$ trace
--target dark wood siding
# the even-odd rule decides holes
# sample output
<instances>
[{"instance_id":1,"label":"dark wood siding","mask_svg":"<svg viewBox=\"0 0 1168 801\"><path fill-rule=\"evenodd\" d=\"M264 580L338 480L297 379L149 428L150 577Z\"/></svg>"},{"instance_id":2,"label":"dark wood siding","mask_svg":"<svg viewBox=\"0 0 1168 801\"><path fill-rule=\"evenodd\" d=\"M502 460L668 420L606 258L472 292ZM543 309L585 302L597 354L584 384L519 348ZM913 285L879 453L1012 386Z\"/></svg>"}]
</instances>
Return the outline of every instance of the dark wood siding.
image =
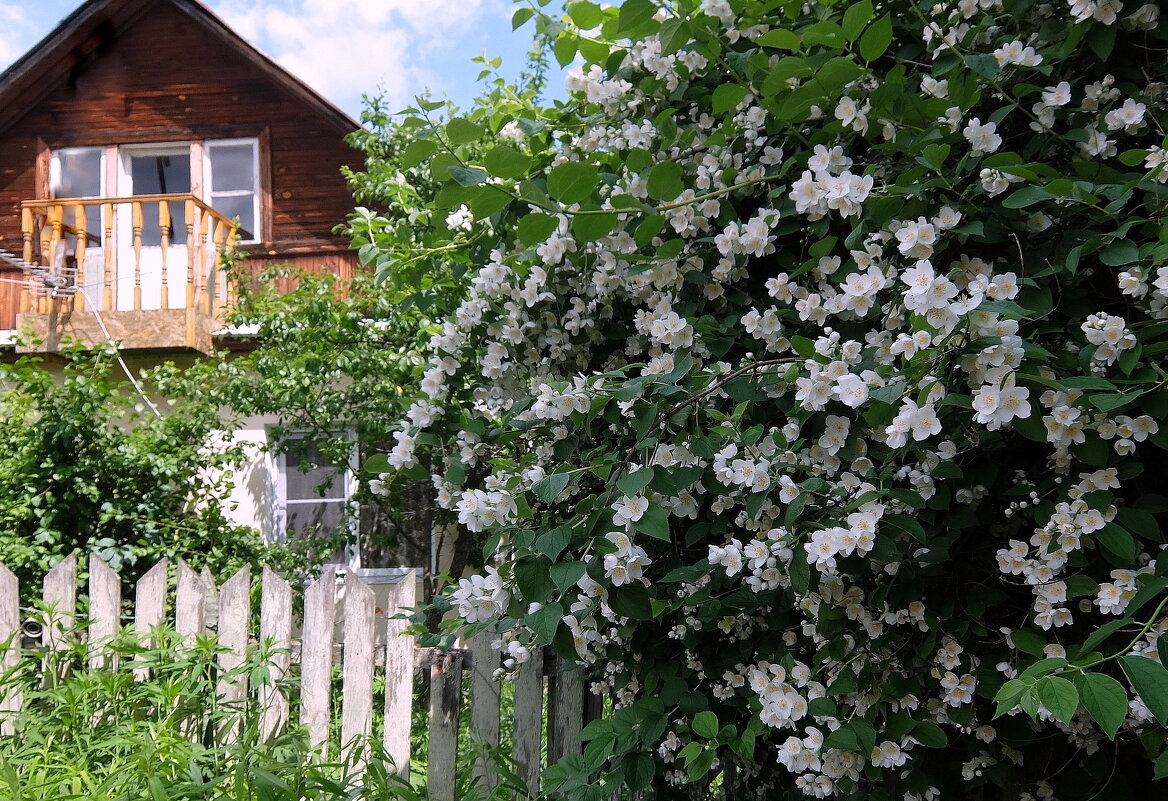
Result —
<instances>
[{"instance_id":1,"label":"dark wood siding","mask_svg":"<svg viewBox=\"0 0 1168 801\"><path fill-rule=\"evenodd\" d=\"M343 133L336 117L328 117L267 75L228 41L186 12L165 2L158 2L119 34L103 27L92 35L106 37L93 57L75 66L67 78L31 111L0 135L0 247L20 252L19 201L38 197L36 162L38 138L52 148L67 146L201 140L249 136L259 137L267 149L270 205L263 216L274 224L264 235L263 251L290 252L341 253L348 243L330 232L354 206L339 170L343 164L359 164L359 155L342 142Z\"/></svg>"}]
</instances>

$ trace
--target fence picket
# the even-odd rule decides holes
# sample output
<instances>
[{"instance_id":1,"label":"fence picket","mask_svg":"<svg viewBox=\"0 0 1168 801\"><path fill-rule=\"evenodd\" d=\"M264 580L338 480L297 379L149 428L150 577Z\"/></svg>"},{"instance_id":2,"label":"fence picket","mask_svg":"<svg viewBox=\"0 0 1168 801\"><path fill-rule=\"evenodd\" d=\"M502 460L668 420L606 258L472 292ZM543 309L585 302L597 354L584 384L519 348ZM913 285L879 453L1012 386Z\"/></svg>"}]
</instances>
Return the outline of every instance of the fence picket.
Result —
<instances>
[{"instance_id":1,"label":"fence picket","mask_svg":"<svg viewBox=\"0 0 1168 801\"><path fill-rule=\"evenodd\" d=\"M283 730L288 721L290 704L275 684L287 675L290 663L292 595L289 583L265 565L262 574L262 586L260 632L261 642L272 649L269 655L269 680L259 688L259 701L261 710L260 735L262 741L268 742Z\"/></svg>"},{"instance_id":2,"label":"fence picket","mask_svg":"<svg viewBox=\"0 0 1168 801\"><path fill-rule=\"evenodd\" d=\"M15 575L4 565L0 565L0 675L4 675L18 664L20 657L22 630L19 601L19 582ZM20 710L22 702L22 694L18 685L8 683L0 693L0 735L10 735L14 733L13 715Z\"/></svg>"},{"instance_id":3,"label":"fence picket","mask_svg":"<svg viewBox=\"0 0 1168 801\"><path fill-rule=\"evenodd\" d=\"M218 616L218 638L222 650L218 657L221 678L218 683L217 692L221 709L238 708L247 697L247 675L226 675L244 663L247 657L250 610L250 567L245 566L222 585L219 593ZM237 716L231 715L220 728L218 734L220 743L229 744L237 741L241 724Z\"/></svg>"},{"instance_id":4,"label":"fence picket","mask_svg":"<svg viewBox=\"0 0 1168 801\"><path fill-rule=\"evenodd\" d=\"M42 641L47 650L57 650L63 642L65 633L71 631L74 625L76 606L77 555L75 551L60 562L45 575L43 583L43 601L49 612L49 618L45 622L42 634Z\"/></svg>"},{"instance_id":5,"label":"fence picket","mask_svg":"<svg viewBox=\"0 0 1168 801\"><path fill-rule=\"evenodd\" d=\"M89 596L88 663L91 670L116 665L116 657L110 655L110 640L120 632L121 587L119 575L94 553L89 554Z\"/></svg>"},{"instance_id":6,"label":"fence picket","mask_svg":"<svg viewBox=\"0 0 1168 801\"><path fill-rule=\"evenodd\" d=\"M500 728L500 686L494 675L495 669L500 667L500 654L490 645L495 635L489 631L483 631L472 639L472 684L471 729L475 736L491 748L497 748L499 744ZM489 791L497 785L497 773L493 762L487 758L476 761L472 775L479 779L482 787Z\"/></svg>"},{"instance_id":7,"label":"fence picket","mask_svg":"<svg viewBox=\"0 0 1168 801\"><path fill-rule=\"evenodd\" d=\"M563 662L557 658L558 667L553 675L549 676L549 725L548 762L553 765L566 755L582 753L580 734L583 727L583 709L584 701L583 684L579 670L564 670Z\"/></svg>"},{"instance_id":8,"label":"fence picket","mask_svg":"<svg viewBox=\"0 0 1168 801\"><path fill-rule=\"evenodd\" d=\"M543 673L543 654L541 648L531 648L528 662L521 666L515 681L514 722L512 758L516 764L516 772L534 794L538 791L539 784L544 690Z\"/></svg>"},{"instance_id":9,"label":"fence picket","mask_svg":"<svg viewBox=\"0 0 1168 801\"><path fill-rule=\"evenodd\" d=\"M385 692L384 719L395 723L384 727L383 743L386 754L392 761L398 775L408 780L410 768L410 740L411 732L415 645L413 638L405 633L409 623L406 619L393 619L399 612L412 609L416 603L416 580L412 570L391 588L389 601L391 608L386 610Z\"/></svg>"},{"instance_id":10,"label":"fence picket","mask_svg":"<svg viewBox=\"0 0 1168 801\"><path fill-rule=\"evenodd\" d=\"M427 780L428 797L434 801L454 801L455 791L457 742L462 698L462 656L458 653L451 652L438 654L430 672L430 693L429 746Z\"/></svg>"},{"instance_id":11,"label":"fence picket","mask_svg":"<svg viewBox=\"0 0 1168 801\"><path fill-rule=\"evenodd\" d=\"M305 592L301 656L301 695L300 722L307 727L310 743L321 749L322 755L327 754L329 724L331 715L330 700L332 673L332 643L335 621L336 581L335 565L328 565L318 579L311 584Z\"/></svg>"},{"instance_id":12,"label":"fence picket","mask_svg":"<svg viewBox=\"0 0 1168 801\"><path fill-rule=\"evenodd\" d=\"M205 595L202 578L183 560L179 558L177 569L177 585L175 607L175 628L189 646L196 635L203 635L205 628Z\"/></svg>"},{"instance_id":13,"label":"fence picket","mask_svg":"<svg viewBox=\"0 0 1168 801\"><path fill-rule=\"evenodd\" d=\"M165 622L166 597L169 562L164 559L156 564L139 579L135 588L134 623L133 630L137 636L145 638ZM134 674L137 680L146 680L149 675L149 668L135 668Z\"/></svg>"},{"instance_id":14,"label":"fence picket","mask_svg":"<svg viewBox=\"0 0 1168 801\"><path fill-rule=\"evenodd\" d=\"M350 572L345 576L344 597L344 630L341 741L342 749L359 748L357 752L351 752L350 758L359 763L364 763L367 749L366 740L372 731L372 694L375 603L373 590L354 573Z\"/></svg>"}]
</instances>

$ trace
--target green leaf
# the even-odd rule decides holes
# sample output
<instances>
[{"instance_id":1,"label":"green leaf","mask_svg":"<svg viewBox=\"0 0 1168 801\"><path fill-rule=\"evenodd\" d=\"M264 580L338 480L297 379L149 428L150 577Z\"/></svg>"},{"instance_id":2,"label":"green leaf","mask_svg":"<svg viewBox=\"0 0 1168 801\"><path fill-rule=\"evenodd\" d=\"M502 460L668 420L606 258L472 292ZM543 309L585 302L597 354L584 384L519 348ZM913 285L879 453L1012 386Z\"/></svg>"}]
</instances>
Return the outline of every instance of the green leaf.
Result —
<instances>
[{"instance_id":1,"label":"green leaf","mask_svg":"<svg viewBox=\"0 0 1168 801\"><path fill-rule=\"evenodd\" d=\"M996 58L990 54L972 54L965 56L964 62L971 69L984 77L992 79L996 77L1000 68Z\"/></svg>"},{"instance_id":2,"label":"green leaf","mask_svg":"<svg viewBox=\"0 0 1168 801\"><path fill-rule=\"evenodd\" d=\"M657 503L651 503L648 510L643 514L640 520L634 522L634 526L636 530L649 536L666 541L670 541L669 524L667 514Z\"/></svg>"},{"instance_id":3,"label":"green leaf","mask_svg":"<svg viewBox=\"0 0 1168 801\"><path fill-rule=\"evenodd\" d=\"M552 503L568 485L570 478L569 473L554 473L546 476L533 484L532 490L538 498L546 503Z\"/></svg>"},{"instance_id":4,"label":"green leaf","mask_svg":"<svg viewBox=\"0 0 1168 801\"><path fill-rule=\"evenodd\" d=\"M719 722L715 713L707 710L698 713L695 717L691 726L694 733L701 737L712 739L717 736L719 728Z\"/></svg>"},{"instance_id":5,"label":"green leaf","mask_svg":"<svg viewBox=\"0 0 1168 801\"><path fill-rule=\"evenodd\" d=\"M568 14L574 24L584 30L593 29L604 21L604 11L596 4L587 0L578 0L567 6Z\"/></svg>"},{"instance_id":6,"label":"green leaf","mask_svg":"<svg viewBox=\"0 0 1168 801\"><path fill-rule=\"evenodd\" d=\"M1039 658L1044 657L1044 648L1046 644L1046 639L1041 635L1031 630L1025 629L1020 629L1013 631L1010 635L1010 639L1013 643L1016 649L1023 652Z\"/></svg>"},{"instance_id":7,"label":"green leaf","mask_svg":"<svg viewBox=\"0 0 1168 801\"><path fill-rule=\"evenodd\" d=\"M581 214L573 215L571 224L573 233L578 242L585 242L596 241L609 234L616 226L618 219L616 213L605 213L601 214Z\"/></svg>"},{"instance_id":8,"label":"green leaf","mask_svg":"<svg viewBox=\"0 0 1168 801\"><path fill-rule=\"evenodd\" d=\"M551 577L557 589L563 593L574 587L586 571L586 565L582 562L576 561L574 562L561 562L552 565L549 571Z\"/></svg>"},{"instance_id":9,"label":"green leaf","mask_svg":"<svg viewBox=\"0 0 1168 801\"><path fill-rule=\"evenodd\" d=\"M477 141L486 135L486 130L462 117L456 117L448 122L445 127L447 139L452 144L462 144Z\"/></svg>"},{"instance_id":10,"label":"green leaf","mask_svg":"<svg viewBox=\"0 0 1168 801\"><path fill-rule=\"evenodd\" d=\"M891 14L885 14L870 25L860 38L859 49L861 57L867 62L874 61L885 53L893 40L893 28Z\"/></svg>"},{"instance_id":11,"label":"green leaf","mask_svg":"<svg viewBox=\"0 0 1168 801\"><path fill-rule=\"evenodd\" d=\"M1063 678L1055 676L1047 676L1038 681L1036 686L1039 697L1042 703L1056 718L1069 725L1079 705L1079 693L1071 682Z\"/></svg>"},{"instance_id":12,"label":"green leaf","mask_svg":"<svg viewBox=\"0 0 1168 801\"><path fill-rule=\"evenodd\" d=\"M782 29L772 29L756 39L755 44L765 47L788 50L797 50L800 46L800 41L797 35L791 31Z\"/></svg>"},{"instance_id":13,"label":"green leaf","mask_svg":"<svg viewBox=\"0 0 1168 801\"><path fill-rule=\"evenodd\" d=\"M717 87L713 93L712 100L712 106L715 114L721 114L733 110L746 96L748 92L746 87L736 83L726 83Z\"/></svg>"},{"instance_id":14,"label":"green leaf","mask_svg":"<svg viewBox=\"0 0 1168 801\"><path fill-rule=\"evenodd\" d=\"M625 616L635 620L648 620L653 618L652 605L646 588L641 583L631 583L609 589L609 606L616 614Z\"/></svg>"},{"instance_id":15,"label":"green leaf","mask_svg":"<svg viewBox=\"0 0 1168 801\"><path fill-rule=\"evenodd\" d=\"M1115 242L1099 252L1099 259L1108 266L1123 266L1138 261L1140 256L1138 246L1130 241Z\"/></svg>"},{"instance_id":16,"label":"green leaf","mask_svg":"<svg viewBox=\"0 0 1168 801\"><path fill-rule=\"evenodd\" d=\"M535 547L554 562L561 552L567 547L571 540L571 528L566 525L561 525L543 533L536 540Z\"/></svg>"},{"instance_id":17,"label":"green leaf","mask_svg":"<svg viewBox=\"0 0 1168 801\"><path fill-rule=\"evenodd\" d=\"M1140 656L1125 655L1119 657L1119 661L1133 688L1153 715L1161 725L1168 725L1168 669L1151 659Z\"/></svg>"},{"instance_id":18,"label":"green leaf","mask_svg":"<svg viewBox=\"0 0 1168 801\"><path fill-rule=\"evenodd\" d=\"M556 217L540 213L532 213L522 218L518 223L517 230L520 241L529 246L533 246L547 239L558 227L559 221Z\"/></svg>"},{"instance_id":19,"label":"green leaf","mask_svg":"<svg viewBox=\"0 0 1168 801\"><path fill-rule=\"evenodd\" d=\"M842 29L845 36L850 42L857 38L874 15L874 11L871 0L860 0L847 9L843 16Z\"/></svg>"},{"instance_id":20,"label":"green leaf","mask_svg":"<svg viewBox=\"0 0 1168 801\"><path fill-rule=\"evenodd\" d=\"M654 474L654 469L651 467L643 467L633 472L627 473L620 478L617 483L617 487L623 495L630 497L636 496L652 481Z\"/></svg>"},{"instance_id":21,"label":"green leaf","mask_svg":"<svg viewBox=\"0 0 1168 801\"><path fill-rule=\"evenodd\" d=\"M656 5L648 0L626 0L621 6L618 17L617 34L622 35L627 34L648 22L652 20L658 9Z\"/></svg>"},{"instance_id":22,"label":"green leaf","mask_svg":"<svg viewBox=\"0 0 1168 801\"><path fill-rule=\"evenodd\" d=\"M459 165L448 165L447 170L451 176L460 186L467 187L476 186L486 181L489 176L487 172L481 169L475 168L469 168Z\"/></svg>"},{"instance_id":23,"label":"green leaf","mask_svg":"<svg viewBox=\"0 0 1168 801\"><path fill-rule=\"evenodd\" d=\"M1039 186L1030 186L1017 190L1002 201L1002 205L1007 208L1016 209L1025 208L1041 201L1050 199L1054 197L1046 188Z\"/></svg>"},{"instance_id":24,"label":"green leaf","mask_svg":"<svg viewBox=\"0 0 1168 801\"><path fill-rule=\"evenodd\" d=\"M564 204L578 203L590 197L598 184L599 172L595 165L578 162L569 162L555 166L549 173L547 180L548 193L554 198Z\"/></svg>"},{"instance_id":25,"label":"green leaf","mask_svg":"<svg viewBox=\"0 0 1168 801\"><path fill-rule=\"evenodd\" d=\"M1092 534L1096 541L1105 549L1119 559L1128 562L1134 561L1137 555L1137 547L1134 539L1130 533L1115 523L1108 523L1101 529Z\"/></svg>"},{"instance_id":26,"label":"green leaf","mask_svg":"<svg viewBox=\"0 0 1168 801\"><path fill-rule=\"evenodd\" d=\"M911 736L919 742L922 746L930 748L944 748L948 743L948 738L944 731L933 721L926 720L918 722L911 732Z\"/></svg>"},{"instance_id":27,"label":"green leaf","mask_svg":"<svg viewBox=\"0 0 1168 801\"><path fill-rule=\"evenodd\" d=\"M512 16L512 29L516 30L529 20L535 13L534 9L529 7L517 9Z\"/></svg>"},{"instance_id":28,"label":"green leaf","mask_svg":"<svg viewBox=\"0 0 1168 801\"><path fill-rule=\"evenodd\" d=\"M646 186L649 196L657 200L670 201L678 197L685 189L682 179L682 168L678 163L671 161L664 161L654 166L649 173Z\"/></svg>"},{"instance_id":29,"label":"green leaf","mask_svg":"<svg viewBox=\"0 0 1168 801\"><path fill-rule=\"evenodd\" d=\"M561 604L557 602L544 606L532 614L526 617L525 622L535 633L540 643L550 644L554 638L558 626L565 614L564 610Z\"/></svg>"},{"instance_id":30,"label":"green leaf","mask_svg":"<svg viewBox=\"0 0 1168 801\"><path fill-rule=\"evenodd\" d=\"M503 178L514 178L526 173L531 164L531 157L507 145L498 145L485 153L482 161L483 165L492 176Z\"/></svg>"},{"instance_id":31,"label":"green leaf","mask_svg":"<svg viewBox=\"0 0 1168 801\"><path fill-rule=\"evenodd\" d=\"M1128 710L1128 695L1123 686L1112 677L1098 673L1085 673L1077 683L1083 707L1110 739L1114 739L1117 731L1125 720Z\"/></svg>"},{"instance_id":32,"label":"green leaf","mask_svg":"<svg viewBox=\"0 0 1168 801\"><path fill-rule=\"evenodd\" d=\"M416 166L430 157L437 151L437 145L434 141L425 139L420 139L412 142L404 149L399 157L399 164L403 169L407 169Z\"/></svg>"}]
</instances>

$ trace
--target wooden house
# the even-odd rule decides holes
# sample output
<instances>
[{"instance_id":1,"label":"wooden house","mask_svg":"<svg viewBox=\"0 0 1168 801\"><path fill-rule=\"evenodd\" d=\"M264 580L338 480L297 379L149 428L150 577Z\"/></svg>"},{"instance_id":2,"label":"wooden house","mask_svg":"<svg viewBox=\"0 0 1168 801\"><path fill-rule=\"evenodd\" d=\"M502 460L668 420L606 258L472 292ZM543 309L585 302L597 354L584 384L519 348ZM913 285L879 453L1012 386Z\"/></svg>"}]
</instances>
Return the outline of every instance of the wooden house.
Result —
<instances>
[{"instance_id":1,"label":"wooden house","mask_svg":"<svg viewBox=\"0 0 1168 801\"><path fill-rule=\"evenodd\" d=\"M211 351L233 291L220 266L220 253L233 247L248 254L245 269L253 272L274 261L350 275L356 261L345 239L331 233L353 207L340 167L360 160L342 139L359 125L242 39L197 0L88 0L0 77L0 332L31 331L42 342L33 348L51 351L62 336L120 340L125 351Z\"/></svg>"}]
</instances>

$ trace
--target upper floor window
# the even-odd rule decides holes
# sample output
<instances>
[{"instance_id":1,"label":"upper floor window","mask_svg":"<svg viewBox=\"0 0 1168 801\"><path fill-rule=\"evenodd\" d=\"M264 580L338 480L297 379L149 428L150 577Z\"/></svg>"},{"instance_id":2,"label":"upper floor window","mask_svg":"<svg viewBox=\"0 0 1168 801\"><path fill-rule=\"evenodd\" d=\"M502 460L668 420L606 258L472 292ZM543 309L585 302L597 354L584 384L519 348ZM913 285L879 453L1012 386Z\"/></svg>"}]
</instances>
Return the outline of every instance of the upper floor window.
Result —
<instances>
[{"instance_id":1,"label":"upper floor window","mask_svg":"<svg viewBox=\"0 0 1168 801\"><path fill-rule=\"evenodd\" d=\"M104 167L103 148L97 147L63 148L54 152L50 164L50 184L52 198L80 198L101 197L104 193ZM87 231L91 239L100 236L101 215L99 206L90 206L86 211ZM75 220L69 219L68 223L73 224Z\"/></svg>"},{"instance_id":2,"label":"upper floor window","mask_svg":"<svg viewBox=\"0 0 1168 801\"><path fill-rule=\"evenodd\" d=\"M258 240L259 196L258 142L255 138L212 141L205 142L209 180L207 201L215 209L229 218L238 218L240 240L246 242Z\"/></svg>"}]
</instances>

